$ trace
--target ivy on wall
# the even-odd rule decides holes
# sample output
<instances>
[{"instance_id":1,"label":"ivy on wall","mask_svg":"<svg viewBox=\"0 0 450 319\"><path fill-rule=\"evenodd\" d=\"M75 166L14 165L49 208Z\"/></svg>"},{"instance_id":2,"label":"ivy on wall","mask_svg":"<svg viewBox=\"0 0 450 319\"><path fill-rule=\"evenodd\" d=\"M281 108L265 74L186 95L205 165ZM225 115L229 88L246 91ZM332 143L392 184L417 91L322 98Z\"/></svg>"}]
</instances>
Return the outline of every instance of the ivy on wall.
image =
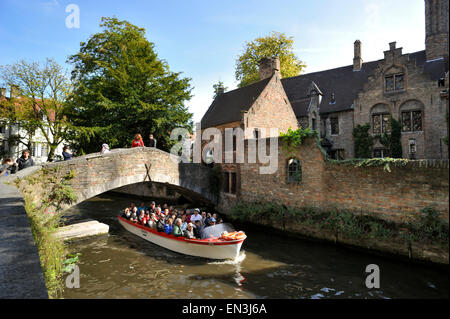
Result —
<instances>
[{"instance_id":1,"label":"ivy on wall","mask_svg":"<svg viewBox=\"0 0 450 319\"><path fill-rule=\"evenodd\" d=\"M389 149L392 158L402 158L403 156L401 141L401 126L400 122L396 120L392 117L390 117L391 133L389 134L384 133L382 136L377 136L380 140L381 144L382 144Z\"/></svg>"},{"instance_id":2,"label":"ivy on wall","mask_svg":"<svg viewBox=\"0 0 450 319\"><path fill-rule=\"evenodd\" d=\"M373 137L369 133L370 128L370 124L368 123L364 125L357 125L353 130L354 143L355 155L356 158L372 158Z\"/></svg>"},{"instance_id":3,"label":"ivy on wall","mask_svg":"<svg viewBox=\"0 0 450 319\"><path fill-rule=\"evenodd\" d=\"M295 153L298 148L303 142L306 138L311 137L317 137L318 135L317 131L313 130L309 128L304 129L300 126L297 130L293 130L290 127L286 133L280 132L280 137L283 143L283 146L288 153Z\"/></svg>"}]
</instances>

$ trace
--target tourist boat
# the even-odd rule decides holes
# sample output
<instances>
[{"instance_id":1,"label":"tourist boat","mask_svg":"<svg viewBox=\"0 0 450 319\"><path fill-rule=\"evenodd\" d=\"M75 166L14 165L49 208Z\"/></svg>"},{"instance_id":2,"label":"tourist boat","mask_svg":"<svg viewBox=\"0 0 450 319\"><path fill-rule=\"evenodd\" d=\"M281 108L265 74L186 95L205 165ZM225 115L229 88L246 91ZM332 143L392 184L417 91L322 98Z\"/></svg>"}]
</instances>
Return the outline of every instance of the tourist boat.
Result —
<instances>
[{"instance_id":1,"label":"tourist boat","mask_svg":"<svg viewBox=\"0 0 450 319\"><path fill-rule=\"evenodd\" d=\"M235 239L233 236L226 238L219 235L224 229L230 229L228 224L221 224L214 226L206 227L205 233L207 229L209 234L204 235L211 238L199 239L188 239L184 237L177 237L173 235L169 235L164 232L159 232L146 226L134 223L118 215L118 222L128 231L148 241L165 248L176 252L188 255L202 257L212 259L234 259L238 257L242 245L247 236L242 232L233 232ZM215 231L216 236L211 237Z\"/></svg>"}]
</instances>

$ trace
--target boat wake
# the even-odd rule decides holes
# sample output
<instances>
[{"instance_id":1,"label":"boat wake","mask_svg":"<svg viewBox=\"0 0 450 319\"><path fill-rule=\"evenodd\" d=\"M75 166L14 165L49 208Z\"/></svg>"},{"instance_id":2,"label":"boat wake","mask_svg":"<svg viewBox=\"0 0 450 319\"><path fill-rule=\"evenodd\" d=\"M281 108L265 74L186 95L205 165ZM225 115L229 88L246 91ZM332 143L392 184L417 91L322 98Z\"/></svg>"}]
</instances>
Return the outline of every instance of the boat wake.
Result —
<instances>
[{"instance_id":1,"label":"boat wake","mask_svg":"<svg viewBox=\"0 0 450 319\"><path fill-rule=\"evenodd\" d=\"M213 261L207 263L217 265L223 264L236 265L241 263L246 257L245 251L240 251L239 256L234 259L230 259L219 261Z\"/></svg>"}]
</instances>

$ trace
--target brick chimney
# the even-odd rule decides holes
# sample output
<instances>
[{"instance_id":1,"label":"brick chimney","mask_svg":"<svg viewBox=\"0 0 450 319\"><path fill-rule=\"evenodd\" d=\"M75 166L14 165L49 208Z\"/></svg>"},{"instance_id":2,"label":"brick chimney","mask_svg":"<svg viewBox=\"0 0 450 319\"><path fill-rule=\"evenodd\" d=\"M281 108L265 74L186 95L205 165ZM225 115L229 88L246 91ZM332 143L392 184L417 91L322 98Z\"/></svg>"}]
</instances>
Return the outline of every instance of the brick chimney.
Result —
<instances>
[{"instance_id":1,"label":"brick chimney","mask_svg":"<svg viewBox=\"0 0 450 319\"><path fill-rule=\"evenodd\" d=\"M356 40L354 43L354 52L353 67L353 71L359 71L361 70L363 61L361 55L361 45L362 45L360 40Z\"/></svg>"},{"instance_id":2,"label":"brick chimney","mask_svg":"<svg viewBox=\"0 0 450 319\"><path fill-rule=\"evenodd\" d=\"M6 88L0 88L0 99L6 98Z\"/></svg>"},{"instance_id":3,"label":"brick chimney","mask_svg":"<svg viewBox=\"0 0 450 319\"><path fill-rule=\"evenodd\" d=\"M449 33L449 20L448 16L449 8L449 0L425 0L425 35L426 33L425 44L427 61L445 57L448 57Z\"/></svg>"},{"instance_id":4,"label":"brick chimney","mask_svg":"<svg viewBox=\"0 0 450 319\"><path fill-rule=\"evenodd\" d=\"M278 57L273 57L271 58L262 58L259 62L259 70L260 80L261 80L272 77L276 72L281 79L280 66L280 61Z\"/></svg>"}]
</instances>

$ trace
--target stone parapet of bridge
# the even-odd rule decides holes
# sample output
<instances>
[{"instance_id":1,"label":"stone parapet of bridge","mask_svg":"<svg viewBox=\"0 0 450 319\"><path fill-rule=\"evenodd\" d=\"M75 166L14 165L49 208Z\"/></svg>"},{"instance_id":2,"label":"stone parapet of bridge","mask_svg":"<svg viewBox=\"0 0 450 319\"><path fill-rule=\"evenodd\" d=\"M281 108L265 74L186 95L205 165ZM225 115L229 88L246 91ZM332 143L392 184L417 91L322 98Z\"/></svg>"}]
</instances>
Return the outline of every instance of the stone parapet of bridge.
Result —
<instances>
[{"instance_id":1,"label":"stone parapet of bridge","mask_svg":"<svg viewBox=\"0 0 450 319\"><path fill-rule=\"evenodd\" d=\"M116 149L107 154L95 153L71 159L73 160L48 163L26 169L5 178L5 180L23 179L36 173L41 170L51 170L56 169L57 175L62 176L72 171L74 172L74 177L71 182L72 188L77 196L76 200L71 206L105 192L127 185L143 182L155 182L170 185L179 190L183 190L212 203L216 202L216 195L211 192L210 177L211 169L200 164L190 163L179 163L174 156L157 148L138 148Z\"/></svg>"}]
</instances>

